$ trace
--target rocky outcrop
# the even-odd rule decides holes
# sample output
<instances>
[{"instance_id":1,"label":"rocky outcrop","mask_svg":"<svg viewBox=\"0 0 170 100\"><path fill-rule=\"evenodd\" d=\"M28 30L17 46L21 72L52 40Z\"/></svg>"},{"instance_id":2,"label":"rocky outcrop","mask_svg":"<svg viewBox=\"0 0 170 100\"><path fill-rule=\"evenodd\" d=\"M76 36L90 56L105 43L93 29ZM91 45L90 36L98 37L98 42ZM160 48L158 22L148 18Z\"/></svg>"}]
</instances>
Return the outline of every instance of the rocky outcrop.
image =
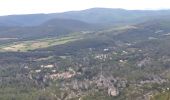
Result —
<instances>
[{"instance_id":1,"label":"rocky outcrop","mask_svg":"<svg viewBox=\"0 0 170 100\"><path fill-rule=\"evenodd\" d=\"M119 95L119 91L114 87L109 87L108 90L108 95L111 96L115 96Z\"/></svg>"}]
</instances>

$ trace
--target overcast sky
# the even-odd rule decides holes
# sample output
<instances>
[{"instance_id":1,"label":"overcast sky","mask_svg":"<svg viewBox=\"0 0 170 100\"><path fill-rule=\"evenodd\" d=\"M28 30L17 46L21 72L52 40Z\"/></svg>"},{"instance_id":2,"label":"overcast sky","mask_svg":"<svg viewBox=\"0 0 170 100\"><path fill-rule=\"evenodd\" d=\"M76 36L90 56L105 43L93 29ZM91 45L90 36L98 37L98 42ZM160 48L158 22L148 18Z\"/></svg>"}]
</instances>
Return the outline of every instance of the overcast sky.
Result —
<instances>
[{"instance_id":1,"label":"overcast sky","mask_svg":"<svg viewBox=\"0 0 170 100\"><path fill-rule=\"evenodd\" d=\"M62 12L76 10L81 10L96 7L115 8L134 9L169 9L170 7L170 0L0 0L0 15L6 15L17 14L21 14L40 13L45 13Z\"/></svg>"}]
</instances>

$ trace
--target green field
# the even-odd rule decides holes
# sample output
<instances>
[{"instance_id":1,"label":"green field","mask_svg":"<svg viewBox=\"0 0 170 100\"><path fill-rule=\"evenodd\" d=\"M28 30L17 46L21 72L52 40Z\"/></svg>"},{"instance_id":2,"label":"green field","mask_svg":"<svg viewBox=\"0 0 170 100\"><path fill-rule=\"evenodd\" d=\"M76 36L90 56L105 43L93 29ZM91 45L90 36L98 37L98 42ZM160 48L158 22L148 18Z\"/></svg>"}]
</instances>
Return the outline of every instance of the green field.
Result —
<instances>
[{"instance_id":1,"label":"green field","mask_svg":"<svg viewBox=\"0 0 170 100\"><path fill-rule=\"evenodd\" d=\"M170 91L166 91L166 92L161 93L153 97L151 100L170 100Z\"/></svg>"},{"instance_id":2,"label":"green field","mask_svg":"<svg viewBox=\"0 0 170 100\"><path fill-rule=\"evenodd\" d=\"M83 38L78 35L79 36L70 35L72 36L67 36L59 38L56 37L52 38L46 38L34 40L28 41L22 41L6 44L0 45L0 50L1 52L10 51L16 52L17 51L24 52L30 50L34 50L40 48L44 48L52 46L59 45L74 41L82 39Z\"/></svg>"}]
</instances>

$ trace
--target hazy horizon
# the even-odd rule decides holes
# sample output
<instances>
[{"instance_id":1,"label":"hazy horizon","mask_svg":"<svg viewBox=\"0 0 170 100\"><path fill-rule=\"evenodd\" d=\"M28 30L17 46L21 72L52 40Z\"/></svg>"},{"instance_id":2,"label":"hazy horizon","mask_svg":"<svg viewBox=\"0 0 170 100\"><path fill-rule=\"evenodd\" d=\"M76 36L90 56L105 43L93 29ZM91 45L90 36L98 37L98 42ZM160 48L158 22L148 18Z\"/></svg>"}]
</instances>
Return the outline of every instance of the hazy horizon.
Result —
<instances>
[{"instance_id":1,"label":"hazy horizon","mask_svg":"<svg viewBox=\"0 0 170 100\"><path fill-rule=\"evenodd\" d=\"M117 9L128 10L132 10L130 11L136 10L140 11L141 10L142 11L143 10L147 11L146 10L150 11L148 10L153 11L166 10L170 10L170 8L166 8L154 9L132 9L118 8L113 8L99 7L92 7L94 8L90 8L78 10L73 10L58 12L44 12L30 13L20 13L12 14L0 15L1 16L13 16L17 15L15 16L20 15L29 15L33 14L31 15L36 14L48 14L59 13L63 13L75 11L81 11L91 9Z\"/></svg>"},{"instance_id":2,"label":"hazy horizon","mask_svg":"<svg viewBox=\"0 0 170 100\"><path fill-rule=\"evenodd\" d=\"M44 13L42 14L51 13L58 13L70 11L76 11L88 9L93 8L114 8L130 10L157 10L166 9L170 9L170 1L166 0L118 0L120 1L114 0L69 0L71 1L65 0L53 0L49 1L45 0L7 0L0 0L0 16L13 15L27 14L31 14Z\"/></svg>"}]
</instances>

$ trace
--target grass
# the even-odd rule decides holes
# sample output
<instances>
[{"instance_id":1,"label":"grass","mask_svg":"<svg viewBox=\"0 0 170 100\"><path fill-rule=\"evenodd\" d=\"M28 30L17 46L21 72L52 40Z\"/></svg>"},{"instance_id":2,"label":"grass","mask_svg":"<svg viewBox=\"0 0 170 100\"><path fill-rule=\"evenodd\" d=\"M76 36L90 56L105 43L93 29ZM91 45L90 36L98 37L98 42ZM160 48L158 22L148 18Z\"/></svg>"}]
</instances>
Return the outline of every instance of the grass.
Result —
<instances>
[{"instance_id":1,"label":"grass","mask_svg":"<svg viewBox=\"0 0 170 100\"><path fill-rule=\"evenodd\" d=\"M91 91L90 93L86 95L81 97L81 100L114 100L115 97L112 97L107 94L103 92L92 91L94 92Z\"/></svg>"},{"instance_id":2,"label":"grass","mask_svg":"<svg viewBox=\"0 0 170 100\"><path fill-rule=\"evenodd\" d=\"M74 41L81 39L83 39L78 35L76 36L72 35L71 36L67 36L59 38L55 37L53 38L49 38L39 39L31 41L21 41L9 44L4 45L0 45L0 51L5 51L3 52L7 51L11 51L14 52L18 51L23 52L30 50L36 50L34 49L44 48L52 46L59 45Z\"/></svg>"},{"instance_id":3,"label":"grass","mask_svg":"<svg viewBox=\"0 0 170 100\"><path fill-rule=\"evenodd\" d=\"M158 94L159 95L154 96L151 100L170 100L170 91L166 91L166 92Z\"/></svg>"},{"instance_id":4,"label":"grass","mask_svg":"<svg viewBox=\"0 0 170 100\"><path fill-rule=\"evenodd\" d=\"M34 100L38 99L39 92L35 89L33 89L31 88L26 91L27 90L23 90L20 88L15 88L5 87L7 88L2 88L4 89L0 90L0 100Z\"/></svg>"}]
</instances>

